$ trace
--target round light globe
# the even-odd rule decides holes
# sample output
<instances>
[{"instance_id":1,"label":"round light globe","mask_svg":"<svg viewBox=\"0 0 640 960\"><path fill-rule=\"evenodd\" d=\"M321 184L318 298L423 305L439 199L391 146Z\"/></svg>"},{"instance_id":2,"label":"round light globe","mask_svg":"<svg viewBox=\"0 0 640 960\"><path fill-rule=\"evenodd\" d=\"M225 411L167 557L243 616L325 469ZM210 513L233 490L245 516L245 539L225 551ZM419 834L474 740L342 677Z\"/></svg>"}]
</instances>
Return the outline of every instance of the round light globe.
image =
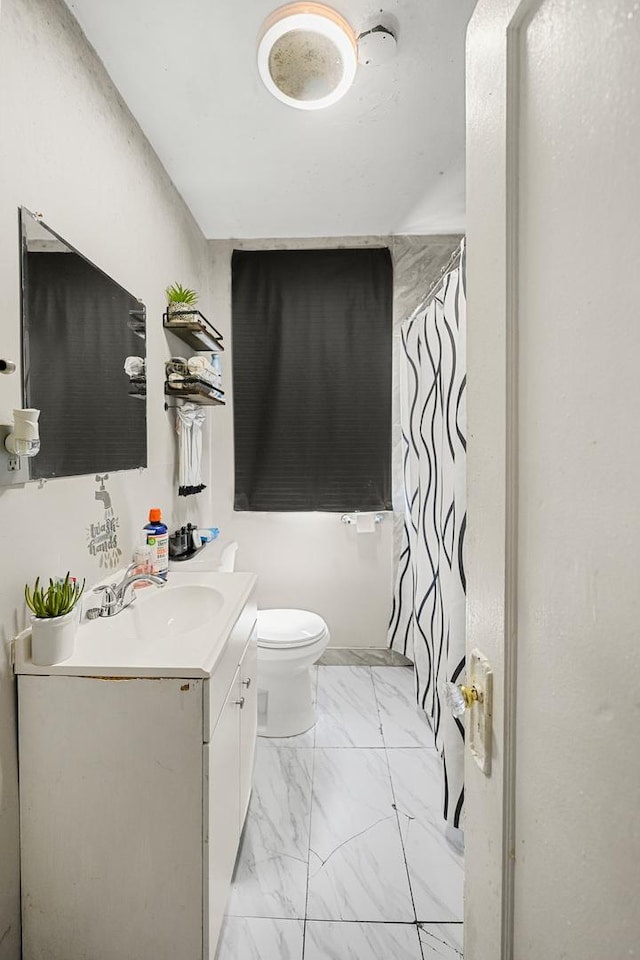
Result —
<instances>
[{"instance_id":1,"label":"round light globe","mask_svg":"<svg viewBox=\"0 0 640 960\"><path fill-rule=\"evenodd\" d=\"M297 109L314 110L328 107L341 99L352 85L356 73L358 57L354 32L346 20L331 8L319 3L292 3L274 12L264 23L260 35L257 55L258 69L266 88L280 101Z\"/></svg>"}]
</instances>

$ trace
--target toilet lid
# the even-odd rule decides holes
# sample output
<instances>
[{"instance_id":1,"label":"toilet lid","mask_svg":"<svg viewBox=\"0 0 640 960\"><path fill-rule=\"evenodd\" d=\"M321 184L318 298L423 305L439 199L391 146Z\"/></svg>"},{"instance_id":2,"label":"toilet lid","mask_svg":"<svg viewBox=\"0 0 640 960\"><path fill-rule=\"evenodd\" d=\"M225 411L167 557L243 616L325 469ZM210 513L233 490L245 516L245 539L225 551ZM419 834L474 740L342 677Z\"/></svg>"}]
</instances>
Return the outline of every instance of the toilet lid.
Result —
<instances>
[{"instance_id":1,"label":"toilet lid","mask_svg":"<svg viewBox=\"0 0 640 960\"><path fill-rule=\"evenodd\" d=\"M317 614L306 611L294 609L269 609L258 611L257 620L258 645L264 647L299 647L309 645L315 642L325 634L327 629L324 620Z\"/></svg>"}]
</instances>

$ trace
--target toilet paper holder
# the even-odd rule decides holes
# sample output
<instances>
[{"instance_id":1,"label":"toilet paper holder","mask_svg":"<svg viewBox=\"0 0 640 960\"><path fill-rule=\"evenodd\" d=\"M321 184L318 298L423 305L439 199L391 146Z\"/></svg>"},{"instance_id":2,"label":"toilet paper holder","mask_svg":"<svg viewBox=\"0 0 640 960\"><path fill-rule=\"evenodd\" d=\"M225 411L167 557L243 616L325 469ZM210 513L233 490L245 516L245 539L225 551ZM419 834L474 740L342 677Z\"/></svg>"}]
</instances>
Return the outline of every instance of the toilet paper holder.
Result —
<instances>
[{"instance_id":1,"label":"toilet paper holder","mask_svg":"<svg viewBox=\"0 0 640 960\"><path fill-rule=\"evenodd\" d=\"M349 524L356 524L358 515L364 515L370 512L368 511L357 511L350 514L343 514L341 517L341 522ZM384 514L377 512L374 515L374 523L378 524L384 521Z\"/></svg>"}]
</instances>

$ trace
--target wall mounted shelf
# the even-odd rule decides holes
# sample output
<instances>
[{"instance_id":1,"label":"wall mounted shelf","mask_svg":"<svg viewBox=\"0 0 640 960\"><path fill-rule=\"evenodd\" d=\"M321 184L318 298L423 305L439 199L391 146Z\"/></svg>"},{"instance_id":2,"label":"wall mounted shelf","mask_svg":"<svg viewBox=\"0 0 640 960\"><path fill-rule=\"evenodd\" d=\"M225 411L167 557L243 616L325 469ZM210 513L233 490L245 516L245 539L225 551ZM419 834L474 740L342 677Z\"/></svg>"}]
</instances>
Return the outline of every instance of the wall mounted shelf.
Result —
<instances>
[{"instance_id":1,"label":"wall mounted shelf","mask_svg":"<svg viewBox=\"0 0 640 960\"><path fill-rule=\"evenodd\" d=\"M173 396L191 402L207 405L225 405L225 401L217 395L222 391L217 391L205 382L194 378L184 378L183 380L177 381L165 381L165 396Z\"/></svg>"},{"instance_id":2,"label":"wall mounted shelf","mask_svg":"<svg viewBox=\"0 0 640 960\"><path fill-rule=\"evenodd\" d=\"M130 377L129 382L129 390L128 392L129 396L141 399L146 400L146 377Z\"/></svg>"},{"instance_id":3,"label":"wall mounted shelf","mask_svg":"<svg viewBox=\"0 0 640 960\"><path fill-rule=\"evenodd\" d=\"M163 315L163 327L177 336L193 349L197 351L206 350L223 351L222 335L204 316L199 310L173 312L170 317L167 311Z\"/></svg>"}]
</instances>

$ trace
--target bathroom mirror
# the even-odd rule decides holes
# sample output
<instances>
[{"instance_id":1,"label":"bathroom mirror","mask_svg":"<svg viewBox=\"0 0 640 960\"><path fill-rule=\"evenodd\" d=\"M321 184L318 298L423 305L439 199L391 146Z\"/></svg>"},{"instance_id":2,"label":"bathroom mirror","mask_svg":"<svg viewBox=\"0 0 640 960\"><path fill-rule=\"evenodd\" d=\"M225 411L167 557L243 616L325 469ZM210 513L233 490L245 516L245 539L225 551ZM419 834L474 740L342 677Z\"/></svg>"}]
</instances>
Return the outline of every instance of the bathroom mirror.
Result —
<instances>
[{"instance_id":1,"label":"bathroom mirror","mask_svg":"<svg viewBox=\"0 0 640 960\"><path fill-rule=\"evenodd\" d=\"M132 363L136 370L131 378L124 369L127 357L146 359L145 329L146 313L144 305L25 208L20 209L22 296L23 404L40 409L40 453L28 461L29 480L109 472L146 466L146 382L143 363Z\"/></svg>"}]
</instances>

